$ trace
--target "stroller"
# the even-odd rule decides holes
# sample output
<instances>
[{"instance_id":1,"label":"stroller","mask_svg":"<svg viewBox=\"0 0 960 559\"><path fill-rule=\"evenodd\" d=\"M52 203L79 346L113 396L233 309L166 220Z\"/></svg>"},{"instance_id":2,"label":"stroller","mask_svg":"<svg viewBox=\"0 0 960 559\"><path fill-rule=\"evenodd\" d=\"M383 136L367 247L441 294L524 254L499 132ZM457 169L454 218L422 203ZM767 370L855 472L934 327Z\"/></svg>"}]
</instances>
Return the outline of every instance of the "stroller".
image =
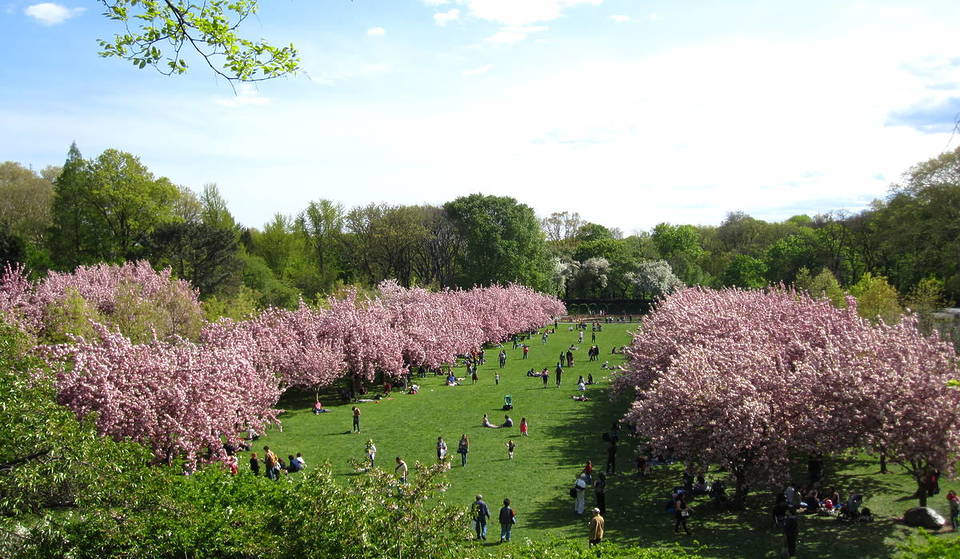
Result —
<instances>
[{"instance_id":1,"label":"stroller","mask_svg":"<svg viewBox=\"0 0 960 559\"><path fill-rule=\"evenodd\" d=\"M504 411L513 409L512 400L512 396L510 395L505 395L504 398L504 404L502 408Z\"/></svg>"}]
</instances>

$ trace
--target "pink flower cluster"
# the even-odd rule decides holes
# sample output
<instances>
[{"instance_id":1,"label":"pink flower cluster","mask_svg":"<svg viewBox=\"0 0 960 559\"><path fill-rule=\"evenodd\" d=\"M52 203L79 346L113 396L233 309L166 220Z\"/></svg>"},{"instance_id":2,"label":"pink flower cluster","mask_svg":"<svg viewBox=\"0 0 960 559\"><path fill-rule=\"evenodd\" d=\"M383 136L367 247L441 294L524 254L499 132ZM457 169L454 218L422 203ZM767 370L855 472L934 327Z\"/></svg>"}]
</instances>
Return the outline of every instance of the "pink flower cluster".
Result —
<instances>
[{"instance_id":1,"label":"pink flower cluster","mask_svg":"<svg viewBox=\"0 0 960 559\"><path fill-rule=\"evenodd\" d=\"M191 468L200 460L225 458L223 442L239 444L238 433L249 427L262 432L265 423L277 421L274 407L281 394L273 376L260 373L253 366L255 348L247 346L219 347L198 345L191 342L135 344L122 335L97 324L100 340L40 347L40 352L52 361L73 364L59 371L57 379L58 401L83 417L96 411L96 426L99 434L137 441L153 448L156 460L166 462L183 455Z\"/></svg>"},{"instance_id":2,"label":"pink flower cluster","mask_svg":"<svg viewBox=\"0 0 960 559\"><path fill-rule=\"evenodd\" d=\"M58 367L58 400L83 418L94 411L99 434L132 439L153 447L158 462L184 455L190 468L199 460L223 458L223 442L237 442L237 433L250 428L261 432L266 423L277 421L275 406L282 391L290 387L321 388L345 376L370 382L378 372L397 377L415 365L437 366L490 341L500 341L508 335L540 326L565 310L558 300L516 285L434 293L421 289L402 289L394 281L381 284L381 297L360 300L355 293L328 300L324 308L314 309L302 304L297 310L269 309L249 321L223 320L203 326L198 344L178 336L178 326L194 319L200 305L188 283L171 278L170 271L156 272L145 261L119 266L103 265L79 268L72 274L52 273L36 286L27 280L21 269L9 269L0 280L0 313L26 331L42 335L50 320L48 315L72 293L80 296L107 324L94 323L95 339L76 338L73 343L42 346L38 350ZM130 312L143 311L147 323L166 333L169 340L136 344L122 333Z\"/></svg>"},{"instance_id":3,"label":"pink flower cluster","mask_svg":"<svg viewBox=\"0 0 960 559\"><path fill-rule=\"evenodd\" d=\"M133 313L148 314L154 330L160 337L181 336L188 334L184 327L197 322L202 315L198 294L188 282L172 278L170 268L157 272L146 260L116 265L103 263L91 266L81 266L71 273L50 272L46 277L35 285L27 279L22 267L8 267L0 278L0 311L7 321L18 325L22 330L42 337L46 329L53 327L58 308L71 295L78 295L99 313L99 318L111 325L127 323L137 318L127 315Z\"/></svg>"},{"instance_id":4,"label":"pink flower cluster","mask_svg":"<svg viewBox=\"0 0 960 559\"><path fill-rule=\"evenodd\" d=\"M618 391L636 390L636 400L626 417L658 452L671 449L679 459L700 465L721 464L739 476L779 482L788 478L790 457L799 452L830 453L852 448L885 449L888 457L920 469L928 467L952 472L952 458L960 452L960 392L947 387L947 381L958 376L957 355L949 344L921 335L912 316L893 326L873 326L858 317L853 300L846 310L786 289L754 290L689 288L667 297L645 318L627 353L625 371L614 381Z\"/></svg>"},{"instance_id":5,"label":"pink flower cluster","mask_svg":"<svg viewBox=\"0 0 960 559\"><path fill-rule=\"evenodd\" d=\"M225 320L208 325L200 335L203 343L225 347L240 344L257 348L256 369L279 375L283 387L319 388L347 375L370 382L378 371L394 377L402 375L412 366L434 367L453 361L456 356L478 350L484 343L501 341L511 334L538 328L566 310L558 300L521 286L512 285L469 290L448 290L435 293L419 288L407 289L389 281L380 284L380 297L360 300L354 291L341 298L329 298L324 308L313 309L303 305L295 311L269 309L254 319L240 322Z\"/></svg>"}]
</instances>

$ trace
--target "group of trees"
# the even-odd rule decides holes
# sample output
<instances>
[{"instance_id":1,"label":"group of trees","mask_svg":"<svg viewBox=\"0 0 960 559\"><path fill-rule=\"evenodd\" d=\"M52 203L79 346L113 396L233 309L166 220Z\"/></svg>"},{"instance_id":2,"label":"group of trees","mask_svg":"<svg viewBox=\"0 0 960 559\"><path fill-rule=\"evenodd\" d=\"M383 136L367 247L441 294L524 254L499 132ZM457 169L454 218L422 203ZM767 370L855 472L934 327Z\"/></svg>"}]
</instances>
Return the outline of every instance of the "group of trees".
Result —
<instances>
[{"instance_id":1,"label":"group of trees","mask_svg":"<svg viewBox=\"0 0 960 559\"><path fill-rule=\"evenodd\" d=\"M826 269L841 288L851 289L868 274L875 280L882 278L894 288L893 302L908 303L923 282L927 293L936 285L941 289L940 303L960 302L960 148L912 167L886 197L860 213L835 212L814 216L798 215L778 223L759 220L741 212L731 212L719 226L660 223L650 231L624 237L619 231L583 221L576 212L555 213L542 221L553 255L558 261L558 279L566 279L555 284L561 295L570 298L622 298L656 296L675 288L677 279L688 285L758 287L780 283L791 284L807 275L816 276ZM650 289L658 286L642 268L646 262L663 260L674 274L659 282L664 289Z\"/></svg>"},{"instance_id":2,"label":"group of trees","mask_svg":"<svg viewBox=\"0 0 960 559\"><path fill-rule=\"evenodd\" d=\"M858 316L853 299L846 310L788 289L759 290L686 288L665 299L645 319L627 353L627 364L614 383L619 391L635 391L636 400L626 418L656 453L670 453L696 470L719 464L736 476L737 498L741 503L750 484L790 482L790 460L802 456L831 456L849 449L870 450L903 465L917 480L921 505L925 505L928 478L934 472L953 473L960 448L960 392L949 386L959 373L957 355L951 345L921 333L912 314L894 324L872 323Z\"/></svg>"},{"instance_id":3,"label":"group of trees","mask_svg":"<svg viewBox=\"0 0 960 559\"><path fill-rule=\"evenodd\" d=\"M516 284L434 292L419 288L407 289L394 282L382 282L375 297L360 296L353 290L312 307L302 302L296 310L270 308L245 320L204 321L197 294L185 281L172 278L170 270L157 272L146 262L80 267L72 274L53 273L33 284L20 269L9 268L0 279L0 308L5 320L39 341L38 353L59 370L56 383L58 401L83 418L95 413L98 433L140 442L152 447L156 460L168 463L183 456L191 467L204 458L224 458L222 441L239 444L238 435L248 427L258 431L277 419L274 407L282 391L291 387L319 389L346 377L357 388L381 375L397 378L414 366L436 367L516 333L538 328L566 310L557 299Z\"/></svg>"},{"instance_id":4,"label":"group of trees","mask_svg":"<svg viewBox=\"0 0 960 559\"><path fill-rule=\"evenodd\" d=\"M836 212L811 217L800 214L777 224L734 211L718 226L661 223L649 231L625 236L618 230L585 221L576 213L558 212L539 221L531 208L508 197L469 195L438 206L367 205L348 209L330 199L310 202L298 215L278 215L258 229L237 224L216 186L207 184L200 195L152 175L134 155L111 149L88 161L72 145L65 164L36 173L10 161L0 166L0 260L25 263L38 276L49 270L72 271L76 266L147 259L197 287L212 316L234 313L234 317L268 306L295 308L301 297L311 302L351 285L368 289L391 277L405 287L449 288L516 282L569 299L654 299L685 285L760 287L772 284L808 284L815 278L833 294L870 292L882 316L895 316L901 306L932 308L960 300L960 149L913 167L886 197L858 214Z\"/></svg>"},{"instance_id":5,"label":"group of trees","mask_svg":"<svg viewBox=\"0 0 960 559\"><path fill-rule=\"evenodd\" d=\"M78 266L149 259L157 267L167 267L197 288L214 316L237 308L244 312L270 306L295 308L300 298L313 301L339 291L346 284L370 289L384 279L396 279L403 287L451 288L517 282L542 290L549 286L551 266L548 250L533 209L510 198L476 194L459 198L440 206L406 206L375 204L349 209L329 200L312 201L296 216L278 214L259 229L243 227L235 221L215 184L206 185L200 195L153 175L134 155L109 148L94 159L84 159L74 144L63 167L51 167L38 174L11 161L0 166L0 261L22 263L38 277L48 270L71 271Z\"/></svg>"}]
</instances>

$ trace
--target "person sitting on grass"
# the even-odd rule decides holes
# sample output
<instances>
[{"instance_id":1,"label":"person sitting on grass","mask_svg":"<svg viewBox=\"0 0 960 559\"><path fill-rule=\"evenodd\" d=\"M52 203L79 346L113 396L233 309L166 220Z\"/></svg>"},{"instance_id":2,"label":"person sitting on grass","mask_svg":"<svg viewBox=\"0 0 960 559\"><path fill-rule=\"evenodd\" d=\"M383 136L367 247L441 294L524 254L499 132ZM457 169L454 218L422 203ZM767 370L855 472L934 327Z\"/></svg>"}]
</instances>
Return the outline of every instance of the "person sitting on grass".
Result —
<instances>
[{"instance_id":1,"label":"person sitting on grass","mask_svg":"<svg viewBox=\"0 0 960 559\"><path fill-rule=\"evenodd\" d=\"M574 395L573 394L572 399L576 401L589 401L589 398L585 395Z\"/></svg>"},{"instance_id":2,"label":"person sitting on grass","mask_svg":"<svg viewBox=\"0 0 960 559\"><path fill-rule=\"evenodd\" d=\"M324 413L328 413L330 410L324 408L321 402L317 399L315 402L313 409L313 413L316 415L317 414Z\"/></svg>"},{"instance_id":3,"label":"person sitting on grass","mask_svg":"<svg viewBox=\"0 0 960 559\"><path fill-rule=\"evenodd\" d=\"M482 421L482 425L483 427L492 428L499 428L499 426L495 425L490 422L488 417L486 413L485 415L484 413Z\"/></svg>"},{"instance_id":4,"label":"person sitting on grass","mask_svg":"<svg viewBox=\"0 0 960 559\"><path fill-rule=\"evenodd\" d=\"M507 428L513 427L514 423L512 419L508 416L510 415L505 415L505 420L502 426L502 427Z\"/></svg>"}]
</instances>

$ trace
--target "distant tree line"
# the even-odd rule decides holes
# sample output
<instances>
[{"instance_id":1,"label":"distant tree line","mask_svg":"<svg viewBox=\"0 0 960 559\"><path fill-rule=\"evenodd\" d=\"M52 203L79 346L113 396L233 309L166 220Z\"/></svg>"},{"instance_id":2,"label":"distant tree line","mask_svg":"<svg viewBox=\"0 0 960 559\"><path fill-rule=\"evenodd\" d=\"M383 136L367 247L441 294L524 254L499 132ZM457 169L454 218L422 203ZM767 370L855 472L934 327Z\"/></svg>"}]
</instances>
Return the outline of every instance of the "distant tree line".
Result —
<instances>
[{"instance_id":1,"label":"distant tree line","mask_svg":"<svg viewBox=\"0 0 960 559\"><path fill-rule=\"evenodd\" d=\"M843 305L847 294L857 297L871 318L898 316L904 306L923 311L960 301L960 148L909 168L887 196L859 213L833 212L814 216L796 215L782 222L768 222L732 211L719 226L661 223L651 230L626 236L620 230L585 221L575 212L559 212L539 220L531 208L511 198L473 194L436 206L373 204L348 209L329 199L314 200L296 215L277 214L259 229L238 224L215 184L206 185L199 194L154 175L133 155L109 148L94 159L85 159L73 144L63 165L36 172L11 161L0 165L0 261L22 262L37 276L49 270L72 271L77 265L146 259L195 285L211 314L222 315L275 305L288 308L338 291L345 285L372 287L384 279L395 278L400 285L439 288L516 282L569 299L653 299L687 285L758 287L779 283L790 284Z\"/></svg>"}]
</instances>

